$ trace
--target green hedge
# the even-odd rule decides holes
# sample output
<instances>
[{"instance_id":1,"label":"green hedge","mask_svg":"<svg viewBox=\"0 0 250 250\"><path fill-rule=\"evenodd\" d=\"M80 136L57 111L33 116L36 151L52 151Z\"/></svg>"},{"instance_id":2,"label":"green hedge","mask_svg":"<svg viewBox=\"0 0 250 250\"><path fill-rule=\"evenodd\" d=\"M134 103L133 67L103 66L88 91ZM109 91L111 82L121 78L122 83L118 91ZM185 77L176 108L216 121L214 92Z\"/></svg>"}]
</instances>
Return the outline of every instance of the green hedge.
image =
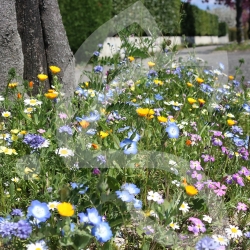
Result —
<instances>
[{"instance_id":1,"label":"green hedge","mask_svg":"<svg viewBox=\"0 0 250 250\"><path fill-rule=\"evenodd\" d=\"M183 15L182 14L181 28L182 34L186 35L187 36L218 36L219 31L218 18L217 16L200 9L196 6L188 4L189 3L183 3L182 7L182 11Z\"/></svg>"},{"instance_id":2,"label":"green hedge","mask_svg":"<svg viewBox=\"0 0 250 250\"><path fill-rule=\"evenodd\" d=\"M228 26L226 22L220 22L219 25L219 34L218 35L219 37L224 36L228 33Z\"/></svg>"},{"instance_id":3,"label":"green hedge","mask_svg":"<svg viewBox=\"0 0 250 250\"><path fill-rule=\"evenodd\" d=\"M73 52L76 52L83 42L98 28L104 23L112 18L111 12L112 10L112 0L58 0L63 22L69 41L70 46Z\"/></svg>"}]
</instances>

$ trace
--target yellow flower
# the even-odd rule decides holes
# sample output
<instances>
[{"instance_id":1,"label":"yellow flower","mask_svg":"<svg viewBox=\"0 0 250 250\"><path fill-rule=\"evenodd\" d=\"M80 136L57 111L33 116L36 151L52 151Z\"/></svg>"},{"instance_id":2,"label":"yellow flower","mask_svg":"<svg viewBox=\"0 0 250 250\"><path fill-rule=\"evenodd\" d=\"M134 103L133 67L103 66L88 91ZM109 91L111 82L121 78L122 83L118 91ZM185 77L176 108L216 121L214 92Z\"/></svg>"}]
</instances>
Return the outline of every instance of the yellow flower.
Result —
<instances>
[{"instance_id":1,"label":"yellow flower","mask_svg":"<svg viewBox=\"0 0 250 250\"><path fill-rule=\"evenodd\" d=\"M247 179L250 180L250 176L246 176Z\"/></svg>"},{"instance_id":2,"label":"yellow flower","mask_svg":"<svg viewBox=\"0 0 250 250\"><path fill-rule=\"evenodd\" d=\"M86 128L89 126L89 122L88 122L84 120L83 120L79 122L80 126L85 129Z\"/></svg>"},{"instance_id":3,"label":"yellow flower","mask_svg":"<svg viewBox=\"0 0 250 250\"><path fill-rule=\"evenodd\" d=\"M18 84L19 83L9 83L8 86L10 88L16 88Z\"/></svg>"},{"instance_id":4,"label":"yellow flower","mask_svg":"<svg viewBox=\"0 0 250 250\"><path fill-rule=\"evenodd\" d=\"M206 101L202 99L198 99L198 101L200 104L204 104L205 102Z\"/></svg>"},{"instance_id":5,"label":"yellow flower","mask_svg":"<svg viewBox=\"0 0 250 250\"><path fill-rule=\"evenodd\" d=\"M188 82L187 85L188 87L192 87L194 85L192 83Z\"/></svg>"},{"instance_id":6,"label":"yellow flower","mask_svg":"<svg viewBox=\"0 0 250 250\"><path fill-rule=\"evenodd\" d=\"M65 202L58 204L57 209L59 214L62 216L68 217L74 215L74 209L72 204L70 203Z\"/></svg>"},{"instance_id":7,"label":"yellow flower","mask_svg":"<svg viewBox=\"0 0 250 250\"><path fill-rule=\"evenodd\" d=\"M55 74L59 73L61 70L59 67L55 66L51 66L49 67L52 73Z\"/></svg>"},{"instance_id":8,"label":"yellow flower","mask_svg":"<svg viewBox=\"0 0 250 250\"><path fill-rule=\"evenodd\" d=\"M196 77L196 81L201 84L202 83L205 81L203 79L198 77L197 79Z\"/></svg>"},{"instance_id":9,"label":"yellow flower","mask_svg":"<svg viewBox=\"0 0 250 250\"><path fill-rule=\"evenodd\" d=\"M17 129L12 129L10 132L14 134L16 134L20 131Z\"/></svg>"},{"instance_id":10,"label":"yellow flower","mask_svg":"<svg viewBox=\"0 0 250 250\"><path fill-rule=\"evenodd\" d=\"M187 195L192 196L196 195L198 192L198 191L194 186L190 185L186 185L185 188Z\"/></svg>"},{"instance_id":11,"label":"yellow flower","mask_svg":"<svg viewBox=\"0 0 250 250\"><path fill-rule=\"evenodd\" d=\"M30 174L28 173L33 172L33 170L28 167L27 166L24 170L25 175L26 174Z\"/></svg>"},{"instance_id":12,"label":"yellow flower","mask_svg":"<svg viewBox=\"0 0 250 250\"><path fill-rule=\"evenodd\" d=\"M163 116L157 116L158 121L161 122L167 122L168 118L167 118Z\"/></svg>"},{"instance_id":13,"label":"yellow flower","mask_svg":"<svg viewBox=\"0 0 250 250\"><path fill-rule=\"evenodd\" d=\"M135 98L130 101L135 102L136 102L136 99Z\"/></svg>"},{"instance_id":14,"label":"yellow flower","mask_svg":"<svg viewBox=\"0 0 250 250\"><path fill-rule=\"evenodd\" d=\"M139 116L146 117L150 117L154 114L154 110L153 109L143 108L138 108L136 111Z\"/></svg>"},{"instance_id":15,"label":"yellow flower","mask_svg":"<svg viewBox=\"0 0 250 250\"><path fill-rule=\"evenodd\" d=\"M17 136L13 134L11 137L12 142L13 141L17 141L18 140L18 136Z\"/></svg>"},{"instance_id":16,"label":"yellow flower","mask_svg":"<svg viewBox=\"0 0 250 250\"><path fill-rule=\"evenodd\" d=\"M129 56L128 58L130 62L134 61L136 59L132 56Z\"/></svg>"},{"instance_id":17,"label":"yellow flower","mask_svg":"<svg viewBox=\"0 0 250 250\"><path fill-rule=\"evenodd\" d=\"M88 87L89 86L89 82L85 82L85 86Z\"/></svg>"},{"instance_id":18,"label":"yellow flower","mask_svg":"<svg viewBox=\"0 0 250 250\"><path fill-rule=\"evenodd\" d=\"M57 92L53 90L48 90L48 93L43 94L47 97L47 98L52 100L58 97L58 92Z\"/></svg>"},{"instance_id":19,"label":"yellow flower","mask_svg":"<svg viewBox=\"0 0 250 250\"><path fill-rule=\"evenodd\" d=\"M23 130L19 132L21 133L20 134L24 135L27 134L27 131Z\"/></svg>"},{"instance_id":20,"label":"yellow flower","mask_svg":"<svg viewBox=\"0 0 250 250\"><path fill-rule=\"evenodd\" d=\"M192 98L188 98L188 102L191 104L193 104L197 101L196 100Z\"/></svg>"},{"instance_id":21,"label":"yellow flower","mask_svg":"<svg viewBox=\"0 0 250 250\"><path fill-rule=\"evenodd\" d=\"M150 61L149 60L148 65L150 68L155 66L155 63Z\"/></svg>"},{"instance_id":22,"label":"yellow flower","mask_svg":"<svg viewBox=\"0 0 250 250\"><path fill-rule=\"evenodd\" d=\"M49 77L47 75L43 74L38 74L38 76L37 76L40 81L44 81Z\"/></svg>"},{"instance_id":23,"label":"yellow flower","mask_svg":"<svg viewBox=\"0 0 250 250\"><path fill-rule=\"evenodd\" d=\"M228 119L227 122L228 125L231 126L235 125L237 122L234 120Z\"/></svg>"},{"instance_id":24,"label":"yellow flower","mask_svg":"<svg viewBox=\"0 0 250 250\"><path fill-rule=\"evenodd\" d=\"M155 78L154 83L157 85L161 85L162 86L163 85L163 81L156 79Z\"/></svg>"},{"instance_id":25,"label":"yellow flower","mask_svg":"<svg viewBox=\"0 0 250 250\"><path fill-rule=\"evenodd\" d=\"M17 188L17 191L21 191L22 189L21 188Z\"/></svg>"},{"instance_id":26,"label":"yellow flower","mask_svg":"<svg viewBox=\"0 0 250 250\"><path fill-rule=\"evenodd\" d=\"M7 118L11 116L11 113L7 111L5 112L3 112L2 115L4 118Z\"/></svg>"},{"instance_id":27,"label":"yellow flower","mask_svg":"<svg viewBox=\"0 0 250 250\"><path fill-rule=\"evenodd\" d=\"M234 80L234 76L231 75L229 76L228 77L229 80Z\"/></svg>"},{"instance_id":28,"label":"yellow flower","mask_svg":"<svg viewBox=\"0 0 250 250\"><path fill-rule=\"evenodd\" d=\"M99 134L102 139L108 136L109 134L109 133L102 131L101 130Z\"/></svg>"}]
</instances>

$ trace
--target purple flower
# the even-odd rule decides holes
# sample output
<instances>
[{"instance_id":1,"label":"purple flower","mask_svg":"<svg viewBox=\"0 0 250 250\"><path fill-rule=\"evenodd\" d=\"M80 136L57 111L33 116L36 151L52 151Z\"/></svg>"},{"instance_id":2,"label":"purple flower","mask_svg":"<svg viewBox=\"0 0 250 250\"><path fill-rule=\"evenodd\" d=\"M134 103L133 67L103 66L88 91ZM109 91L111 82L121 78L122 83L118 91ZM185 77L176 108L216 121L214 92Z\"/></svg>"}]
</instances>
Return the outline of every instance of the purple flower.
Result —
<instances>
[{"instance_id":1,"label":"purple flower","mask_svg":"<svg viewBox=\"0 0 250 250\"><path fill-rule=\"evenodd\" d=\"M243 166L241 170L237 172L241 175L248 176L250 175L250 171L245 167Z\"/></svg>"},{"instance_id":2,"label":"purple flower","mask_svg":"<svg viewBox=\"0 0 250 250\"><path fill-rule=\"evenodd\" d=\"M223 138L222 133L221 131L210 131L213 132L213 136L222 136Z\"/></svg>"},{"instance_id":3,"label":"purple flower","mask_svg":"<svg viewBox=\"0 0 250 250\"><path fill-rule=\"evenodd\" d=\"M197 182L194 186L200 191L201 189L202 191L202 189L204 186L205 185L201 182Z\"/></svg>"},{"instance_id":4,"label":"purple flower","mask_svg":"<svg viewBox=\"0 0 250 250\"><path fill-rule=\"evenodd\" d=\"M96 51L92 54L98 57L100 54L100 52L98 51Z\"/></svg>"},{"instance_id":5,"label":"purple flower","mask_svg":"<svg viewBox=\"0 0 250 250\"><path fill-rule=\"evenodd\" d=\"M158 76L157 72L155 70L150 70L148 73L148 77L151 78L149 77L154 77Z\"/></svg>"},{"instance_id":6,"label":"purple flower","mask_svg":"<svg viewBox=\"0 0 250 250\"><path fill-rule=\"evenodd\" d=\"M0 234L3 238L7 237L11 238L12 235L15 231L17 226L16 223L7 221L8 220L5 220L1 222L0 225Z\"/></svg>"},{"instance_id":7,"label":"purple flower","mask_svg":"<svg viewBox=\"0 0 250 250\"><path fill-rule=\"evenodd\" d=\"M207 236L205 236L205 237L198 241L195 247L196 250L217 250L220 246L220 244L219 243L215 241L211 238Z\"/></svg>"},{"instance_id":8,"label":"purple flower","mask_svg":"<svg viewBox=\"0 0 250 250\"><path fill-rule=\"evenodd\" d=\"M222 153L227 154L229 153L228 149L226 147L222 146L221 149Z\"/></svg>"},{"instance_id":9,"label":"purple flower","mask_svg":"<svg viewBox=\"0 0 250 250\"><path fill-rule=\"evenodd\" d=\"M44 139L42 136L34 134L29 134L25 135L23 142L28 145L32 148L34 149L38 149L45 141L45 137Z\"/></svg>"},{"instance_id":10,"label":"purple flower","mask_svg":"<svg viewBox=\"0 0 250 250\"><path fill-rule=\"evenodd\" d=\"M223 143L222 142L219 138L212 138L212 142L214 146L222 146Z\"/></svg>"},{"instance_id":11,"label":"purple flower","mask_svg":"<svg viewBox=\"0 0 250 250\"><path fill-rule=\"evenodd\" d=\"M103 71L103 67L99 65L94 67L94 72L97 73L101 73Z\"/></svg>"},{"instance_id":12,"label":"purple flower","mask_svg":"<svg viewBox=\"0 0 250 250\"><path fill-rule=\"evenodd\" d=\"M193 217L189 217L191 218L187 219L193 223L189 226L188 225L188 229L191 233L192 232L196 235L197 235L201 232L205 232L206 230L205 226L200 219Z\"/></svg>"},{"instance_id":13,"label":"purple flower","mask_svg":"<svg viewBox=\"0 0 250 250\"><path fill-rule=\"evenodd\" d=\"M215 183L211 180L206 180L208 181L204 182L207 186L208 188L212 189L216 189Z\"/></svg>"},{"instance_id":14,"label":"purple flower","mask_svg":"<svg viewBox=\"0 0 250 250\"><path fill-rule=\"evenodd\" d=\"M224 185L220 185L222 184L220 182L216 182L215 184L214 182L215 187L214 192L215 194L216 192L217 196L221 196L225 195L226 191L224 191L228 188Z\"/></svg>"},{"instance_id":15,"label":"purple flower","mask_svg":"<svg viewBox=\"0 0 250 250\"><path fill-rule=\"evenodd\" d=\"M71 127L67 126L69 125L65 125L59 128L59 132L62 133L64 132L70 134L68 135L73 135L73 131L72 131Z\"/></svg>"},{"instance_id":16,"label":"purple flower","mask_svg":"<svg viewBox=\"0 0 250 250\"><path fill-rule=\"evenodd\" d=\"M240 211L246 211L248 208L248 206L244 203L239 202L237 206L237 210Z\"/></svg>"},{"instance_id":17,"label":"purple flower","mask_svg":"<svg viewBox=\"0 0 250 250\"><path fill-rule=\"evenodd\" d=\"M193 169L199 170L203 170L203 168L201 166L199 161L190 161L190 168Z\"/></svg>"},{"instance_id":18,"label":"purple flower","mask_svg":"<svg viewBox=\"0 0 250 250\"><path fill-rule=\"evenodd\" d=\"M250 239L250 231L249 231L245 233L244 232L244 236L249 239Z\"/></svg>"},{"instance_id":19,"label":"purple flower","mask_svg":"<svg viewBox=\"0 0 250 250\"><path fill-rule=\"evenodd\" d=\"M13 209L11 215L15 216L19 216L22 217L23 215L23 213L21 209Z\"/></svg>"},{"instance_id":20,"label":"purple flower","mask_svg":"<svg viewBox=\"0 0 250 250\"><path fill-rule=\"evenodd\" d=\"M207 154L205 155L200 156L203 158L204 162L209 162L207 161L214 162L215 158L214 160L214 157Z\"/></svg>"},{"instance_id":21,"label":"purple flower","mask_svg":"<svg viewBox=\"0 0 250 250\"><path fill-rule=\"evenodd\" d=\"M233 140L234 144L238 147L241 147L245 145L245 141L244 140L237 137L234 137Z\"/></svg>"},{"instance_id":22,"label":"purple flower","mask_svg":"<svg viewBox=\"0 0 250 250\"><path fill-rule=\"evenodd\" d=\"M105 164L106 162L106 156L102 155L98 155L100 156L97 156L97 161L101 163L101 164Z\"/></svg>"},{"instance_id":23,"label":"purple flower","mask_svg":"<svg viewBox=\"0 0 250 250\"><path fill-rule=\"evenodd\" d=\"M91 172L95 175L99 175L101 172L98 168L94 168L93 172Z\"/></svg>"},{"instance_id":24,"label":"purple flower","mask_svg":"<svg viewBox=\"0 0 250 250\"><path fill-rule=\"evenodd\" d=\"M229 176L226 176L225 182L228 184L232 184L233 180L232 176L231 175L227 175Z\"/></svg>"},{"instance_id":25,"label":"purple flower","mask_svg":"<svg viewBox=\"0 0 250 250\"><path fill-rule=\"evenodd\" d=\"M231 129L234 134L238 133L238 134L242 135L243 133L243 129L241 127L237 126L232 126Z\"/></svg>"},{"instance_id":26,"label":"purple flower","mask_svg":"<svg viewBox=\"0 0 250 250\"><path fill-rule=\"evenodd\" d=\"M198 171L193 171L193 172L191 176L192 178L196 178L198 181L202 179L202 175L197 172Z\"/></svg>"},{"instance_id":27,"label":"purple flower","mask_svg":"<svg viewBox=\"0 0 250 250\"><path fill-rule=\"evenodd\" d=\"M32 227L29 222L28 222L24 220L21 220L16 223L18 225L16 225L17 227L15 235L16 236L22 239L27 239L30 235L32 232Z\"/></svg>"},{"instance_id":28,"label":"purple flower","mask_svg":"<svg viewBox=\"0 0 250 250\"><path fill-rule=\"evenodd\" d=\"M243 180L243 179L237 172L235 175L234 173L232 177L233 179L237 184L241 186L245 186Z\"/></svg>"}]
</instances>

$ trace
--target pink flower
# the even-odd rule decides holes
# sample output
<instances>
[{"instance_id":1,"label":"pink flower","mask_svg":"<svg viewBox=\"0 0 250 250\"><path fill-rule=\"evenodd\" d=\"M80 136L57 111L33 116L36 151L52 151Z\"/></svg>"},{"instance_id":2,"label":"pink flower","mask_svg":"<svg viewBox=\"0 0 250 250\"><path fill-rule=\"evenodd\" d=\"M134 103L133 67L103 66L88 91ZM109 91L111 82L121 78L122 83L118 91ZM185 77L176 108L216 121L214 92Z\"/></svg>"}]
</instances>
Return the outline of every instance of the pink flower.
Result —
<instances>
[{"instance_id":1,"label":"pink flower","mask_svg":"<svg viewBox=\"0 0 250 250\"><path fill-rule=\"evenodd\" d=\"M198 181L202 179L202 175L197 172L198 171L193 171L193 172L191 176L192 178L196 178Z\"/></svg>"},{"instance_id":2,"label":"pink flower","mask_svg":"<svg viewBox=\"0 0 250 250\"><path fill-rule=\"evenodd\" d=\"M239 202L237 206L237 210L240 211L245 211L249 208L248 207L246 204Z\"/></svg>"},{"instance_id":3,"label":"pink flower","mask_svg":"<svg viewBox=\"0 0 250 250\"><path fill-rule=\"evenodd\" d=\"M228 188L224 185L223 184L222 186L220 182L216 182L215 184L214 182L215 188L219 188L214 190L214 192L218 195L216 196L221 196L225 195L226 191L224 191Z\"/></svg>"},{"instance_id":4,"label":"pink flower","mask_svg":"<svg viewBox=\"0 0 250 250\"><path fill-rule=\"evenodd\" d=\"M193 169L199 170L203 170L203 168L201 166L199 161L190 161L190 168Z\"/></svg>"},{"instance_id":5,"label":"pink flower","mask_svg":"<svg viewBox=\"0 0 250 250\"><path fill-rule=\"evenodd\" d=\"M59 113L60 120L61 119L67 119L68 118L67 114L63 113Z\"/></svg>"},{"instance_id":6,"label":"pink flower","mask_svg":"<svg viewBox=\"0 0 250 250\"><path fill-rule=\"evenodd\" d=\"M47 131L43 129L39 129L39 130L36 131L39 132L41 134L45 133Z\"/></svg>"}]
</instances>

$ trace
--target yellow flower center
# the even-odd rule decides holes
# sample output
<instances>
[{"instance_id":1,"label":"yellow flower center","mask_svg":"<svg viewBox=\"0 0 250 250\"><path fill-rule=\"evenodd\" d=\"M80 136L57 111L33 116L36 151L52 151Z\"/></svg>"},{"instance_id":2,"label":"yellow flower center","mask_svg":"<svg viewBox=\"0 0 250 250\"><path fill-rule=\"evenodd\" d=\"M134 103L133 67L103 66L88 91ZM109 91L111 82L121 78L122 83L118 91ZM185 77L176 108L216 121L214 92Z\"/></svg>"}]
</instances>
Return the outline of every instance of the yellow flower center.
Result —
<instances>
[{"instance_id":1,"label":"yellow flower center","mask_svg":"<svg viewBox=\"0 0 250 250\"><path fill-rule=\"evenodd\" d=\"M238 231L236 228L231 228L231 230L234 234L235 233Z\"/></svg>"}]
</instances>

